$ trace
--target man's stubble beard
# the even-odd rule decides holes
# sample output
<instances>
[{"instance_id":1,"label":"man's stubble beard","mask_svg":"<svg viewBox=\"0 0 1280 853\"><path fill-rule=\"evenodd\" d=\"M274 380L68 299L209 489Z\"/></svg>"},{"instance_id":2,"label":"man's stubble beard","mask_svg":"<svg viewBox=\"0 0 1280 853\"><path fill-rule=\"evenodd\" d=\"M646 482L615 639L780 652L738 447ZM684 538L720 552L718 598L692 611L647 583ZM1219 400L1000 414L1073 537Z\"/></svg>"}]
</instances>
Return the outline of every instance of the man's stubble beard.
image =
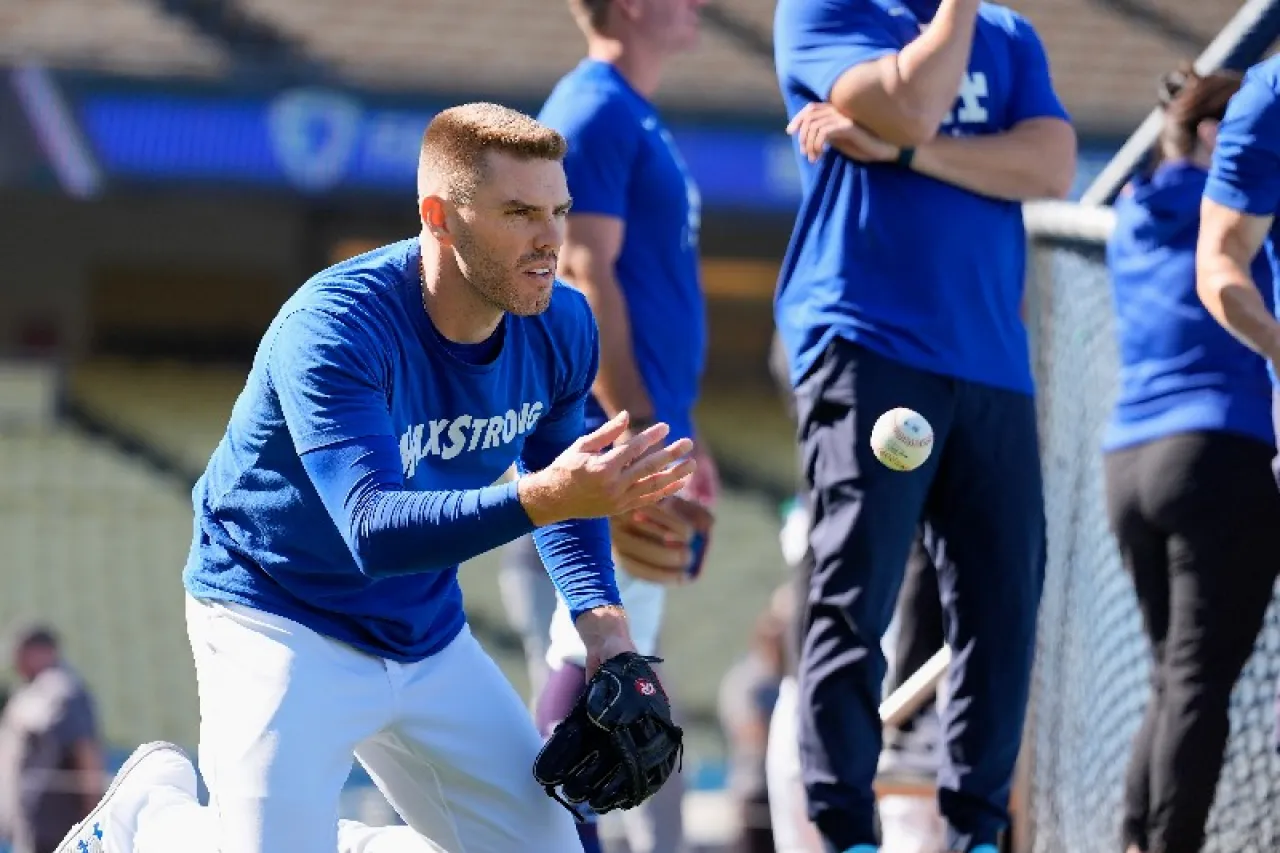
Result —
<instances>
[{"instance_id":1,"label":"man's stubble beard","mask_svg":"<svg viewBox=\"0 0 1280 853\"><path fill-rule=\"evenodd\" d=\"M549 307L551 291L537 297L536 301L521 293L519 286L513 279L514 272L480 248L470 232L464 231L456 234L454 247L457 264L464 279L481 298L497 309L518 316L533 316L543 313Z\"/></svg>"}]
</instances>

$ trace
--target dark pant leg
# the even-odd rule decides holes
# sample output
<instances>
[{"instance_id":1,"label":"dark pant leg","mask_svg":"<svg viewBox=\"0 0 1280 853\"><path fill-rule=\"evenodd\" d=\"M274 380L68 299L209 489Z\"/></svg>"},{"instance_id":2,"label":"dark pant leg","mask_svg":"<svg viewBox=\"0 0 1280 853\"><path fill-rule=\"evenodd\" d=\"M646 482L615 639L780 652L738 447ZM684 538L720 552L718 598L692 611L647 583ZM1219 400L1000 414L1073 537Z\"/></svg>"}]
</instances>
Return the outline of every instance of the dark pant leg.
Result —
<instances>
[{"instance_id":1,"label":"dark pant leg","mask_svg":"<svg viewBox=\"0 0 1280 853\"><path fill-rule=\"evenodd\" d=\"M1044 580L1045 525L1035 406L1031 396L964 382L960 388L951 433L944 448L926 514L936 538L934 545L948 640L953 655L949 673L949 698L942 716L946 744L939 776L939 806L948 824L948 850L966 851L977 844L994 843L1009 821L1008 810L1013 775L1019 752L1034 660L1037 613Z\"/></svg>"},{"instance_id":2,"label":"dark pant leg","mask_svg":"<svg viewBox=\"0 0 1280 853\"><path fill-rule=\"evenodd\" d=\"M892 615L909 551L936 463L933 457L916 472L893 472L875 459L868 444L871 428L881 413L900 405L919 411L933 426L937 443L946 439L954 390L952 381L899 365L842 342L835 343L798 389L797 398L806 477L811 488L813 568L804 616L804 634L799 667L799 735L803 776L811 817L828 845L837 850L876 841L873 783L882 741L878 710L886 668L880 642Z\"/></svg>"},{"instance_id":3,"label":"dark pant leg","mask_svg":"<svg viewBox=\"0 0 1280 853\"><path fill-rule=\"evenodd\" d=\"M1148 853L1198 853L1218 781L1229 730L1229 702L1235 682L1252 651L1272 595L1277 572L1275 545L1280 524L1280 495L1267 469L1274 451L1263 442L1218 432L1181 435L1159 442L1144 462L1143 495L1154 521L1170 533L1170 619L1165 651L1162 704L1153 739Z\"/></svg>"},{"instance_id":4,"label":"dark pant leg","mask_svg":"<svg viewBox=\"0 0 1280 853\"><path fill-rule=\"evenodd\" d=\"M915 540L907 563L904 582L900 593L897 614L899 620L895 656L886 691L892 693L914 674L944 646L943 616L936 568L920 532ZM898 728L904 733L912 730L914 721L934 708L932 699L923 705Z\"/></svg>"},{"instance_id":5,"label":"dark pant leg","mask_svg":"<svg viewBox=\"0 0 1280 853\"><path fill-rule=\"evenodd\" d=\"M1123 849L1148 850L1147 828L1150 814L1150 788L1152 753L1163 697L1164 652L1169 622L1169 580L1168 541L1165 533L1154 526L1144 513L1140 496L1143 446L1107 453L1103 460L1109 521L1125 567L1132 579L1145 630L1152 650L1150 676L1151 690L1142 721L1134 738L1126 770L1121 828Z\"/></svg>"}]
</instances>

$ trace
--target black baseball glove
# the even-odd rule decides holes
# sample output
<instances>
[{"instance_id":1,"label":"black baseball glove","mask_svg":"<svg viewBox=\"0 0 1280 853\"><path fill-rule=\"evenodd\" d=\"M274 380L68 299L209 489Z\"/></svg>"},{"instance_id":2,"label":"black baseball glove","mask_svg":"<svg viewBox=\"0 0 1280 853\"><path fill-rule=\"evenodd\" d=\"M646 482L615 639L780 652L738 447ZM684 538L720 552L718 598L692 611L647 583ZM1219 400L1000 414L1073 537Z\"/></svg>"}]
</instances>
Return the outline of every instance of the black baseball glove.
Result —
<instances>
[{"instance_id":1,"label":"black baseball glove","mask_svg":"<svg viewBox=\"0 0 1280 853\"><path fill-rule=\"evenodd\" d=\"M670 703L651 665L662 660L627 651L604 662L569 715L559 724L534 761L533 774L549 795L567 808L580 821L585 819L574 806L586 803L597 814L636 807L657 792L682 761L683 730L672 722Z\"/></svg>"}]
</instances>

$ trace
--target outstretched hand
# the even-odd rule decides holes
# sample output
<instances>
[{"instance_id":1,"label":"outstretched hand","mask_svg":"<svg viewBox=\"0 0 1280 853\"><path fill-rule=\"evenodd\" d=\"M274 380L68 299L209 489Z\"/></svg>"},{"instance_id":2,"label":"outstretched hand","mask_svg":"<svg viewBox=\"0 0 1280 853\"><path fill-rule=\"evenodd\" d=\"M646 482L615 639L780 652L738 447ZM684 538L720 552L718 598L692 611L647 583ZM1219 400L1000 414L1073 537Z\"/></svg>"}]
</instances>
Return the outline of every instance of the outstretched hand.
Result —
<instances>
[{"instance_id":1,"label":"outstretched hand","mask_svg":"<svg viewBox=\"0 0 1280 853\"><path fill-rule=\"evenodd\" d=\"M693 444L689 439L681 439L663 447L659 444L670 431L665 423L655 424L626 441L615 444L626 433L629 415L623 412L593 432L578 439L546 468L522 478L518 483L519 497L532 521L539 526L574 518L605 518L651 505L684 488L696 467L691 455Z\"/></svg>"},{"instance_id":2,"label":"outstretched hand","mask_svg":"<svg viewBox=\"0 0 1280 853\"><path fill-rule=\"evenodd\" d=\"M879 138L827 103L810 103L800 110L787 126L787 133L797 138L802 152L810 162L816 162L823 154L828 146L851 159L866 163L891 162L899 156L900 151L898 147Z\"/></svg>"}]
</instances>

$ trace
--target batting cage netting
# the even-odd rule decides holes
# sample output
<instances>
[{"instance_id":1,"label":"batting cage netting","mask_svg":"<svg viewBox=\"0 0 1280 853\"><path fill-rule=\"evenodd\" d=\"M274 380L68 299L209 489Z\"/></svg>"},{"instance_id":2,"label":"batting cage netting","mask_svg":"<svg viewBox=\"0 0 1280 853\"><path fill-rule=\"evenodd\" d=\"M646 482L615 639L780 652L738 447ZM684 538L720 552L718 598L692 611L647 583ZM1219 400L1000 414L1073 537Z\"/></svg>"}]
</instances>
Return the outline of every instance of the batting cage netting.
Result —
<instances>
[{"instance_id":1,"label":"batting cage netting","mask_svg":"<svg viewBox=\"0 0 1280 853\"><path fill-rule=\"evenodd\" d=\"M1117 386L1118 368L1112 301L1103 249L1112 223L1110 209L1064 203L1028 205L1026 218L1031 236L1029 310L1038 383L1049 540L1047 577L1040 618L1038 658L1025 746L1028 763L1023 806L1030 853L1112 853L1119 849L1123 778L1132 743L1149 695L1149 646L1142 629L1132 584L1123 569L1106 517L1100 442ZM1280 848L1280 758L1274 746L1277 680L1280 676L1280 608L1274 601L1253 655L1234 691L1231 708L1232 733L1208 830L1206 853L1271 853Z\"/></svg>"}]
</instances>

